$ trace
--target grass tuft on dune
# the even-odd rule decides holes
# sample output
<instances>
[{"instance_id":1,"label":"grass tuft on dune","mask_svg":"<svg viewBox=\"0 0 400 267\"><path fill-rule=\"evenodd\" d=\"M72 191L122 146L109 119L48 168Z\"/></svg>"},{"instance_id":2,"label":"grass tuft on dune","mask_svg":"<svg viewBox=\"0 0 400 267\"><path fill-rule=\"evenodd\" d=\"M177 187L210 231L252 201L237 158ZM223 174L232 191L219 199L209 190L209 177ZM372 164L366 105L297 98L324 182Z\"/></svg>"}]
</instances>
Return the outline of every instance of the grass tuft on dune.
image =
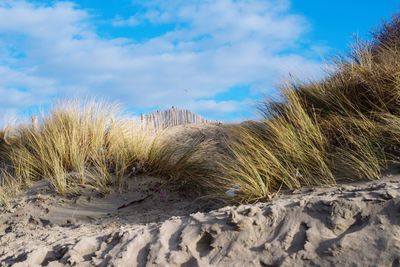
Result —
<instances>
[{"instance_id":1,"label":"grass tuft on dune","mask_svg":"<svg viewBox=\"0 0 400 267\"><path fill-rule=\"evenodd\" d=\"M77 101L66 101L57 103L49 113L40 118L38 122L30 125L21 126L2 132L1 154L3 175L0 191L0 201L4 203L19 188L27 186L33 181L47 179L60 194L78 192L83 187L89 187L104 193L108 192L111 186L120 186L124 178L142 173L162 175L167 178L198 180L204 170L196 164L203 157L199 149L206 150L209 145L205 140L189 141L186 146L178 145L174 139L166 138L166 131L155 132L154 129L143 128L138 121L123 117L117 105L112 105L96 101L81 103Z\"/></svg>"},{"instance_id":2,"label":"grass tuft on dune","mask_svg":"<svg viewBox=\"0 0 400 267\"><path fill-rule=\"evenodd\" d=\"M333 184L340 180L379 179L382 170L390 163L399 163L400 87L400 15L387 23L375 34L372 42L363 44L358 43L348 57L335 62L335 70L321 81L306 83L293 82L282 89L282 101L275 102L267 101L260 107L265 119L261 122L235 128L229 155L220 164L228 187L236 184L240 188L238 201L252 201L266 198L273 192L282 187L291 189L303 186Z\"/></svg>"}]
</instances>

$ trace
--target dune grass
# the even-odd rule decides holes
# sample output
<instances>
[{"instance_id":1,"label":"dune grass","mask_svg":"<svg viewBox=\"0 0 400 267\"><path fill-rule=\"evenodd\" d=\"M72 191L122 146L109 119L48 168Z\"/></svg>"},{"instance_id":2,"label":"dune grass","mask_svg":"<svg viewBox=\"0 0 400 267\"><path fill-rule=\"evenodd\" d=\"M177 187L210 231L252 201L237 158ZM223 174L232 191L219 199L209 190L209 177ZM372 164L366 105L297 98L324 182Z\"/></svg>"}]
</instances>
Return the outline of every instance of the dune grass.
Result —
<instances>
[{"instance_id":1,"label":"dune grass","mask_svg":"<svg viewBox=\"0 0 400 267\"><path fill-rule=\"evenodd\" d=\"M263 121L235 128L227 156L220 163L222 180L226 181L226 189L235 186L239 189L236 201L253 201L267 198L282 187L289 189L312 185L330 185L342 180L379 179L382 171L389 163L399 163L400 89L400 17L396 16L391 22L386 24L375 34L371 42L363 44L357 43L348 57L335 62L335 70L321 81L305 83L294 82L282 88L282 101L265 101L260 109L264 117Z\"/></svg>"},{"instance_id":2,"label":"dune grass","mask_svg":"<svg viewBox=\"0 0 400 267\"><path fill-rule=\"evenodd\" d=\"M136 120L123 117L117 105L112 105L96 101L81 103L77 101L58 102L49 113L42 116L37 123L20 126L2 133L1 153L3 177L0 188L0 200L4 203L6 199L20 188L27 186L32 182L46 178L60 194L78 192L83 187L89 187L95 190L106 193L110 190L111 186L119 186L125 178L138 174L161 175L167 179L179 179L181 184L185 180L200 181L205 170L197 164L202 157L201 151L207 150L210 145L207 140L188 140L185 145L178 145L172 138L165 138L165 131L156 132L152 129L144 128Z\"/></svg>"}]
</instances>

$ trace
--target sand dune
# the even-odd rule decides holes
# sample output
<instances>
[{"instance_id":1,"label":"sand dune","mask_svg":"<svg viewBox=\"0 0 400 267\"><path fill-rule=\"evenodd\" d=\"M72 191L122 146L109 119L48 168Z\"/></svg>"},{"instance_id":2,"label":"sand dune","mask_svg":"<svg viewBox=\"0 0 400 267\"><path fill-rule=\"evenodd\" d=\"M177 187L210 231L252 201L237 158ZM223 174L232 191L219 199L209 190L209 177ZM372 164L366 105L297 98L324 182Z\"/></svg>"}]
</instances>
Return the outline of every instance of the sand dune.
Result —
<instances>
[{"instance_id":1,"label":"sand dune","mask_svg":"<svg viewBox=\"0 0 400 267\"><path fill-rule=\"evenodd\" d=\"M0 218L0 256L1 266L214 266L400 266L400 177L394 175L375 182L344 185L332 188L313 188L284 192L269 203L223 207L204 201L193 202L189 195L182 195L172 188L163 187L157 179L148 177L136 180L119 192L114 192L106 196L97 195L61 197L54 195L45 183L38 183L30 190L20 194L10 209L2 211ZM135 191L139 184L148 191Z\"/></svg>"}]
</instances>

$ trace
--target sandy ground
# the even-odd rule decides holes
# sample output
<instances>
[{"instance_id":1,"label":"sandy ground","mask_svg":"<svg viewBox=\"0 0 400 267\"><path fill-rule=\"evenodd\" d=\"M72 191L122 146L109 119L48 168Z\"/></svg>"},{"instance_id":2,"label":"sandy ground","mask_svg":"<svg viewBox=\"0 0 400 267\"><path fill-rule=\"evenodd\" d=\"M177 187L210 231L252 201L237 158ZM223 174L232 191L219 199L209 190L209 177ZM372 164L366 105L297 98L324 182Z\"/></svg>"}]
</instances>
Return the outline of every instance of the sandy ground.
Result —
<instances>
[{"instance_id":1,"label":"sandy ground","mask_svg":"<svg viewBox=\"0 0 400 267\"><path fill-rule=\"evenodd\" d=\"M158 178L140 177L129 180L121 189L104 196L88 191L82 196L57 196L45 182L40 182L18 196L8 210L2 209L0 216L0 266L400 266L400 176L391 176L375 182L343 185L331 188L302 189L283 193L268 203L223 207L205 200L194 200L189 191L184 195L175 189L163 186Z\"/></svg>"}]
</instances>

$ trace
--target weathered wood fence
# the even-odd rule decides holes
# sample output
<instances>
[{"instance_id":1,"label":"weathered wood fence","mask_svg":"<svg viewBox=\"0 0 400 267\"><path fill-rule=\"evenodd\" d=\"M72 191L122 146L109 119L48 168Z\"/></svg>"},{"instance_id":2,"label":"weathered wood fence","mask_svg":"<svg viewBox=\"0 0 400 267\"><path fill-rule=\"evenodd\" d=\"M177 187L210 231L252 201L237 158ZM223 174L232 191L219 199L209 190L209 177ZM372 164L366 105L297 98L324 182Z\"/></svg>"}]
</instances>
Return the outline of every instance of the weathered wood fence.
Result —
<instances>
[{"instance_id":1,"label":"weathered wood fence","mask_svg":"<svg viewBox=\"0 0 400 267\"><path fill-rule=\"evenodd\" d=\"M212 122L188 110L184 109L178 109L175 107L171 107L173 108L163 111L157 111L146 115L142 114L141 119L142 126L154 128L155 130L164 129L170 127L184 124L195 123L207 123Z\"/></svg>"}]
</instances>

